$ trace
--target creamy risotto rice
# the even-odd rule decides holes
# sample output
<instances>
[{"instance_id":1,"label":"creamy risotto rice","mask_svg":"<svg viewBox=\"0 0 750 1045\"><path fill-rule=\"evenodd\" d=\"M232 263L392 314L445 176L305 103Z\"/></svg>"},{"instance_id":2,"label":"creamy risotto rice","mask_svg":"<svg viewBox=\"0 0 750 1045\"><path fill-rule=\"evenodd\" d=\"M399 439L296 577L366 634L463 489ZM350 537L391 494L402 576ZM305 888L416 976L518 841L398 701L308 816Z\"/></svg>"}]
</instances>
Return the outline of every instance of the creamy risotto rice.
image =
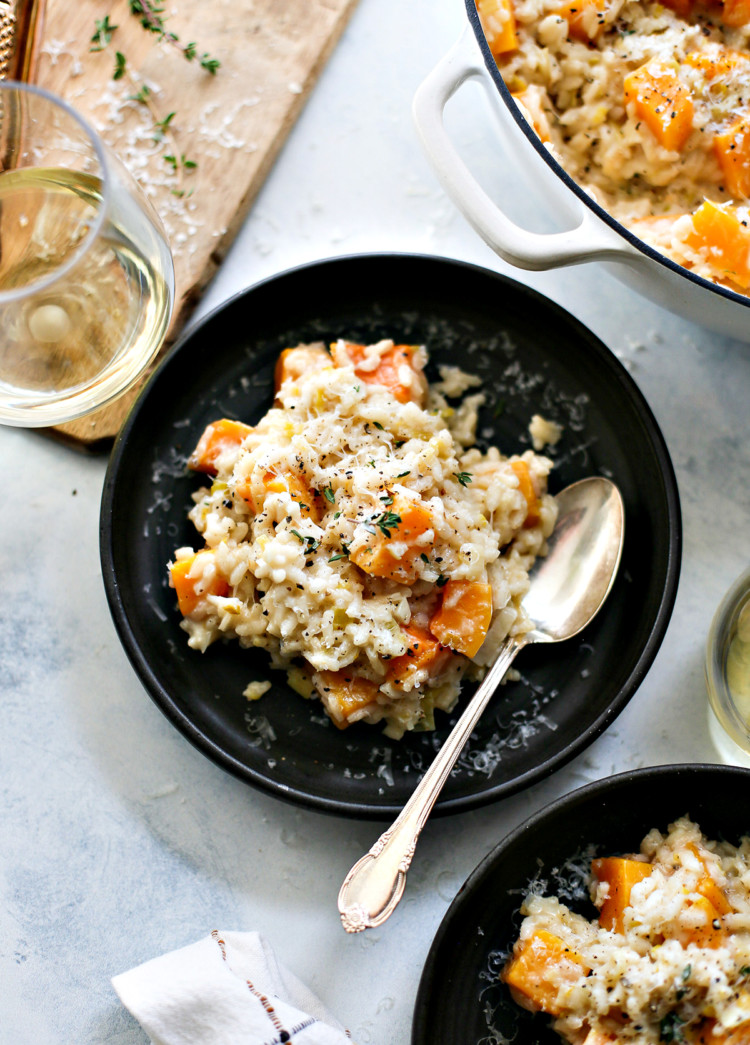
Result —
<instances>
[{"instance_id":1,"label":"creamy risotto rice","mask_svg":"<svg viewBox=\"0 0 750 1045\"><path fill-rule=\"evenodd\" d=\"M591 866L591 898L599 909L598 923L591 923L552 896L528 895L521 909L525 916L514 952L501 975L516 1000L524 1007L549 1014L560 1037L574 1045L615 1045L634 1042L644 1045L672 1042L700 1045L750 1045L750 838L744 838L738 847L706 840L697 824L685 817L673 823L666 835L652 829L635 855L595 859Z\"/></svg>"},{"instance_id":2,"label":"creamy risotto rice","mask_svg":"<svg viewBox=\"0 0 750 1045\"><path fill-rule=\"evenodd\" d=\"M684 266L713 281L745 293L750 287L750 48L750 1L742 0L703 3L698 0L665 0L661 3L638 0L477 0L480 18L504 80L542 141L574 179L635 234Z\"/></svg>"},{"instance_id":3,"label":"creamy risotto rice","mask_svg":"<svg viewBox=\"0 0 750 1045\"><path fill-rule=\"evenodd\" d=\"M423 347L396 345L388 339L366 347L341 340L331 345L303 345L283 352L277 366L275 404L255 426L223 418L208 426L187 463L209 479L195 494L190 516L203 546L177 548L168 569L191 648L202 651L219 638L268 650L272 666L286 671L291 686L305 697L317 697L340 729L354 722L382 723L387 734L398 739L406 730L434 728L434 709L451 710L466 671L478 678L506 635L529 629L521 604L534 558L544 552L555 521L555 501L545 490L552 461L531 450L507 457L494 447L483 453L472 446L482 393L477 391L478 379L453 367L441 367L441 380L428 387L422 371L427 357ZM536 420L537 446L560 433ZM249 684L247 699L260 698L267 687Z\"/></svg>"}]
</instances>

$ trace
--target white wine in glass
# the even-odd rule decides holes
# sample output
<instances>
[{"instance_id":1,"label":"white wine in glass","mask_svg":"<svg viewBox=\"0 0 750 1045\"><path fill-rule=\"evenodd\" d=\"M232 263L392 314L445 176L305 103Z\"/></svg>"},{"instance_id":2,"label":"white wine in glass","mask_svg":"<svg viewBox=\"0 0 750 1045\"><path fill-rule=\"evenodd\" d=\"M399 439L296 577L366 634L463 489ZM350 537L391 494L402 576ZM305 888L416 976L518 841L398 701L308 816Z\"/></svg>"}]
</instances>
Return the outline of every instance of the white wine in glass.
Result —
<instances>
[{"instance_id":1,"label":"white wine in glass","mask_svg":"<svg viewBox=\"0 0 750 1045\"><path fill-rule=\"evenodd\" d=\"M161 347L171 315L174 292L174 273L171 255L158 217L131 177L80 116L61 101L35 86L0 82L0 423L23 426L54 425L80 417L114 400L136 382Z\"/></svg>"}]
</instances>

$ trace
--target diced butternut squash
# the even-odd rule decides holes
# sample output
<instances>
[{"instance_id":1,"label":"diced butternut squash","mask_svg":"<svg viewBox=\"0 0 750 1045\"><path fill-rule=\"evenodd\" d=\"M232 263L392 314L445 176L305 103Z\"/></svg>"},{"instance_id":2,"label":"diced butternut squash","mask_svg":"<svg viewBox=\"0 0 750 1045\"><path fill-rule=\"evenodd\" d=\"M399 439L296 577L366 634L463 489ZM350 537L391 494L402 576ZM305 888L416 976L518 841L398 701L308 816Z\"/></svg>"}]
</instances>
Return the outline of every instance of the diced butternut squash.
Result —
<instances>
[{"instance_id":1,"label":"diced butternut squash","mask_svg":"<svg viewBox=\"0 0 750 1045\"><path fill-rule=\"evenodd\" d=\"M430 620L430 632L444 645L470 658L476 655L485 639L492 617L492 589L489 583L449 580L444 586L440 607Z\"/></svg>"},{"instance_id":2,"label":"diced butternut squash","mask_svg":"<svg viewBox=\"0 0 750 1045\"><path fill-rule=\"evenodd\" d=\"M517 943L513 956L503 970L501 978L509 987L516 1002L531 1011L542 1011L551 1015L560 1015L562 1010L557 1001L560 986L574 983L589 971L582 957L560 938L542 929L524 941Z\"/></svg>"},{"instance_id":3,"label":"diced butternut squash","mask_svg":"<svg viewBox=\"0 0 750 1045\"><path fill-rule=\"evenodd\" d=\"M723 1045L722 1037L718 1036L714 1037L713 1031L715 1024L715 1020L711 1019L703 1019L692 1031L689 1038L690 1045L719 1045Z\"/></svg>"},{"instance_id":4,"label":"diced butternut squash","mask_svg":"<svg viewBox=\"0 0 750 1045\"><path fill-rule=\"evenodd\" d=\"M674 935L684 945L694 943L701 947L716 948L724 942L727 932L723 923L723 916L731 912L732 908L722 889L711 875L705 853L695 844L689 843L688 848L696 858L701 868L701 873L696 887L697 897L689 899L688 914L691 922L696 921L695 925L680 925Z\"/></svg>"},{"instance_id":5,"label":"diced butternut squash","mask_svg":"<svg viewBox=\"0 0 750 1045\"><path fill-rule=\"evenodd\" d=\"M707 948L716 948L722 945L726 938L727 932L718 911L708 899L701 895L689 903L688 909L691 914L695 914L697 923L688 927L678 926L673 936L686 946L690 943Z\"/></svg>"},{"instance_id":6,"label":"diced butternut squash","mask_svg":"<svg viewBox=\"0 0 750 1045\"><path fill-rule=\"evenodd\" d=\"M277 393L285 382L289 380L297 380L305 374L332 365L332 361L329 353L323 346L313 345L300 345L296 347L284 349L280 354L275 367L275 389Z\"/></svg>"},{"instance_id":7,"label":"diced butternut squash","mask_svg":"<svg viewBox=\"0 0 750 1045\"><path fill-rule=\"evenodd\" d=\"M387 388L398 402L403 403L410 402L423 403L426 391L426 381L420 368L415 365L415 355L420 347L413 345L395 345L381 356L376 369L365 369L360 365L366 362L367 346L349 342L343 342L346 354L354 365L356 376L367 384L376 384Z\"/></svg>"},{"instance_id":8,"label":"diced butternut squash","mask_svg":"<svg viewBox=\"0 0 750 1045\"><path fill-rule=\"evenodd\" d=\"M407 650L405 654L391 659L388 663L387 680L398 686L402 686L411 681L418 672L426 670L432 678L440 673L450 655L450 651L441 645L430 633L410 623L402 628L407 646Z\"/></svg>"},{"instance_id":9,"label":"diced butternut squash","mask_svg":"<svg viewBox=\"0 0 750 1045\"><path fill-rule=\"evenodd\" d=\"M723 22L727 25L734 28L740 28L750 23L750 0L724 0L721 17Z\"/></svg>"},{"instance_id":10,"label":"diced butternut squash","mask_svg":"<svg viewBox=\"0 0 750 1045\"><path fill-rule=\"evenodd\" d=\"M583 42L588 42L596 38L604 27L605 15L609 5L608 0L568 0L563 4L553 12L568 21L568 31L570 36Z\"/></svg>"},{"instance_id":11,"label":"diced butternut squash","mask_svg":"<svg viewBox=\"0 0 750 1045\"><path fill-rule=\"evenodd\" d=\"M729 128L713 137L713 150L722 172L725 189L737 199L750 196L750 118L745 117L737 120Z\"/></svg>"},{"instance_id":12,"label":"diced butternut squash","mask_svg":"<svg viewBox=\"0 0 750 1045\"><path fill-rule=\"evenodd\" d=\"M477 0L477 8L481 23L490 49L493 55L497 57L517 49L518 41L515 16L513 11L512 0Z\"/></svg>"},{"instance_id":13,"label":"diced butternut squash","mask_svg":"<svg viewBox=\"0 0 750 1045\"><path fill-rule=\"evenodd\" d=\"M713 47L707 47L705 50L690 52L684 57L684 62L701 71L706 80L710 82L728 75L739 65L748 66L748 56L740 52L717 44Z\"/></svg>"},{"instance_id":14,"label":"diced butternut squash","mask_svg":"<svg viewBox=\"0 0 750 1045\"><path fill-rule=\"evenodd\" d=\"M617 1039L614 1035L603 1032L593 1027L587 1035L583 1042L583 1045L616 1045Z\"/></svg>"},{"instance_id":15,"label":"diced butternut squash","mask_svg":"<svg viewBox=\"0 0 750 1045\"><path fill-rule=\"evenodd\" d=\"M693 6L693 0L662 0L663 5L673 11L681 18L686 19L691 15Z\"/></svg>"},{"instance_id":16,"label":"diced butternut squash","mask_svg":"<svg viewBox=\"0 0 750 1045\"><path fill-rule=\"evenodd\" d=\"M203 549L192 556L170 564L169 568L171 585L176 591L179 609L184 617L190 616L209 595L224 597L229 594L230 587L226 579L216 570L215 553L212 549Z\"/></svg>"},{"instance_id":17,"label":"diced butternut squash","mask_svg":"<svg viewBox=\"0 0 750 1045\"><path fill-rule=\"evenodd\" d=\"M539 99L535 92L541 90L535 85L529 85L526 89L512 94L513 99L517 103L523 114L542 142L549 142L551 138L549 124L545 113L540 111Z\"/></svg>"},{"instance_id":18,"label":"diced butternut squash","mask_svg":"<svg viewBox=\"0 0 750 1045\"><path fill-rule=\"evenodd\" d=\"M336 671L324 671L320 673L322 686L321 699L334 723L340 729L346 728L351 718L355 713L376 702L379 687L375 682L353 674L346 669Z\"/></svg>"},{"instance_id":19,"label":"diced butternut squash","mask_svg":"<svg viewBox=\"0 0 750 1045\"><path fill-rule=\"evenodd\" d=\"M614 857L606 857L592 861L592 874L601 882L606 882L609 887L609 892L600 910L599 922L604 928L622 933L624 929L623 917L625 909L630 906L630 896L633 886L648 877L652 871L652 865L644 862L626 858Z\"/></svg>"},{"instance_id":20,"label":"diced butternut squash","mask_svg":"<svg viewBox=\"0 0 750 1045\"><path fill-rule=\"evenodd\" d=\"M695 844L689 842L688 847L694 854L703 867L703 874L697 885L697 892L703 896L713 906L720 916L731 913L733 909L724 892L711 875L708 864L703 853Z\"/></svg>"},{"instance_id":21,"label":"diced butternut squash","mask_svg":"<svg viewBox=\"0 0 750 1045\"><path fill-rule=\"evenodd\" d=\"M528 464L522 459L511 461L511 467L518 479L519 488L527 503L527 514L523 524L524 528L532 528L540 523L540 517L541 502L534 486Z\"/></svg>"},{"instance_id":22,"label":"diced butternut squash","mask_svg":"<svg viewBox=\"0 0 750 1045\"><path fill-rule=\"evenodd\" d=\"M430 511L421 501L411 499L401 494L396 494L390 507L373 526L375 532L365 546L350 551L350 561L372 576L395 579L407 584L416 578L416 562L419 555L424 553L425 547L420 541L432 527L433 521Z\"/></svg>"},{"instance_id":23,"label":"diced butternut squash","mask_svg":"<svg viewBox=\"0 0 750 1045\"><path fill-rule=\"evenodd\" d=\"M302 514L319 524L325 510L323 499L316 491L312 491L300 474L292 472L284 473L270 471L265 473L262 479L262 483L264 490L262 497L255 496L249 482L238 484L236 491L250 506L255 514L259 514L263 509L265 498L268 494L287 492L291 498L299 504Z\"/></svg>"},{"instance_id":24,"label":"diced butternut squash","mask_svg":"<svg viewBox=\"0 0 750 1045\"><path fill-rule=\"evenodd\" d=\"M740 222L733 212L710 201L706 200L695 213L692 220L693 230L686 237L686 243L704 256L707 262L721 275L744 289L750 287L750 228Z\"/></svg>"},{"instance_id":25,"label":"diced butternut squash","mask_svg":"<svg viewBox=\"0 0 750 1045\"><path fill-rule=\"evenodd\" d=\"M188 459L188 466L193 470L203 472L210 475L217 475L217 462L221 454L232 448L239 447L244 440L253 430L250 426L236 420L222 419L208 425L201 436L195 449Z\"/></svg>"},{"instance_id":26,"label":"diced butternut squash","mask_svg":"<svg viewBox=\"0 0 750 1045\"><path fill-rule=\"evenodd\" d=\"M724 892L707 873L698 883L697 890L712 906L718 913L721 916L725 915L732 912L732 908Z\"/></svg>"},{"instance_id":27,"label":"diced butternut squash","mask_svg":"<svg viewBox=\"0 0 750 1045\"><path fill-rule=\"evenodd\" d=\"M624 78L625 102L633 105L637 119L645 124L663 147L671 151L680 151L692 133L694 109L691 94L671 69L656 61L650 61Z\"/></svg>"}]
</instances>

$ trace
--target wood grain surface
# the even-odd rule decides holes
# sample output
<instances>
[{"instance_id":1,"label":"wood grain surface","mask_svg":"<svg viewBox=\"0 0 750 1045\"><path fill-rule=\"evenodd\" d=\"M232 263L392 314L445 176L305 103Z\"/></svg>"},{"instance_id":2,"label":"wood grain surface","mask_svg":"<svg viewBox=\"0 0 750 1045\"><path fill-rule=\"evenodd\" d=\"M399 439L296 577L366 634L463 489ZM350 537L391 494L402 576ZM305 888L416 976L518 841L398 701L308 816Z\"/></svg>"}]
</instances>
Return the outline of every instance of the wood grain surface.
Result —
<instances>
[{"instance_id":1,"label":"wood grain surface","mask_svg":"<svg viewBox=\"0 0 750 1045\"><path fill-rule=\"evenodd\" d=\"M165 24L183 46L195 42L197 58L188 62L178 46L144 30L126 0L46 0L35 81L62 96L95 126L102 136L142 185L165 226L176 268L176 304L167 344L174 341L190 312L225 255L355 5L357 0L178 0L164 9ZM115 436L136 394L136 390L95 414L57 428L54 433L84 447L97 446ZM106 48L92 52L96 22L106 15L116 28ZM200 66L200 55L218 59L221 65L214 76ZM112 79L118 51L126 57L126 73L119 80ZM193 166L175 168L164 156L184 157ZM144 85L148 87L148 104L132 99ZM163 138L156 124L168 120Z\"/></svg>"}]
</instances>

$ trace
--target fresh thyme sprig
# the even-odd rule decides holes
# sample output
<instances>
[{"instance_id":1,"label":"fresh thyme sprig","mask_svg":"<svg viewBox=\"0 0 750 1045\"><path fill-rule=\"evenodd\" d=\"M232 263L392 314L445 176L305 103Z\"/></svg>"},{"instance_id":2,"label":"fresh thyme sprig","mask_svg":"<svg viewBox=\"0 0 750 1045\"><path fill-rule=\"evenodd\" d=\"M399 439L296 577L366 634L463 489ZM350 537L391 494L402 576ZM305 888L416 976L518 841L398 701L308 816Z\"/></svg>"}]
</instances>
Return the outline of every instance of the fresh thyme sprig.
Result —
<instances>
[{"instance_id":1,"label":"fresh thyme sprig","mask_svg":"<svg viewBox=\"0 0 750 1045\"><path fill-rule=\"evenodd\" d=\"M129 0L129 8L132 15L139 18L141 25L146 31L156 34L159 40L175 46L188 62L198 60L199 65L211 75L215 75L221 63L206 52L199 54L197 44L193 42L182 44L177 34L167 29L164 17L164 7L153 0ZM170 125L176 114L172 112L161 119L155 108L149 87L143 83L129 99L149 107L154 119L154 141L161 142L168 136ZM101 19L95 19L95 31L91 38L90 52L102 51L111 43L114 32L120 27L111 22L108 14ZM175 148L164 156L165 161L180 178L178 188L171 191L179 197L186 195L180 180L182 173L196 169L197 163ZM129 73L126 55L118 49L115 53L115 63L112 75L113 80L121 80Z\"/></svg>"},{"instance_id":2,"label":"fresh thyme sprig","mask_svg":"<svg viewBox=\"0 0 750 1045\"><path fill-rule=\"evenodd\" d=\"M198 58L200 66L211 75L215 75L220 66L219 60L212 57L206 52L199 56L197 45L194 41L184 45L180 41L177 34L167 29L163 18L164 8L151 0L129 0L130 11L134 16L138 17L142 26L146 31L156 34L161 42L166 42L178 48L182 53L186 60L192 61Z\"/></svg>"}]
</instances>

